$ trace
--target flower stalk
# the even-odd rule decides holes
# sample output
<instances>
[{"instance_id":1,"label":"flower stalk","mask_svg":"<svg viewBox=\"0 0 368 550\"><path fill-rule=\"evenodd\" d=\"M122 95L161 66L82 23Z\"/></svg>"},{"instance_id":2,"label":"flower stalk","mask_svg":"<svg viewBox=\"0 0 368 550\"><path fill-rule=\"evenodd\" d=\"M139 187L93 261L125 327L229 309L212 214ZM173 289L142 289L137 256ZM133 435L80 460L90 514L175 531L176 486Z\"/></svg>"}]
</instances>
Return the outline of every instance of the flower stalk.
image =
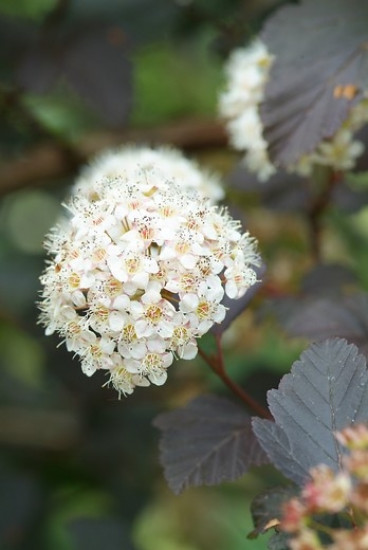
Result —
<instances>
[{"instance_id":1,"label":"flower stalk","mask_svg":"<svg viewBox=\"0 0 368 550\"><path fill-rule=\"evenodd\" d=\"M270 412L256 401L243 389L229 377L226 371L221 341L221 335L216 333L215 338L217 351L216 355L209 355L200 348L198 349L199 354L229 389L243 401L247 407L261 417L272 420L273 418Z\"/></svg>"}]
</instances>

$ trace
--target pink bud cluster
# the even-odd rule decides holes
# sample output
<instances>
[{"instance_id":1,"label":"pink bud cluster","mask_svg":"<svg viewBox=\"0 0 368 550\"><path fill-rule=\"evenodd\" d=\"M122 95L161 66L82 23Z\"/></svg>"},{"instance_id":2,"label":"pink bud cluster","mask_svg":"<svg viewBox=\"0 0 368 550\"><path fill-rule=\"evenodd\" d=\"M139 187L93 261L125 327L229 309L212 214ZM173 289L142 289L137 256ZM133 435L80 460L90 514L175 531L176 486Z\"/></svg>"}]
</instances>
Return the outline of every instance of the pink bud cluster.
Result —
<instances>
[{"instance_id":1,"label":"pink bud cluster","mask_svg":"<svg viewBox=\"0 0 368 550\"><path fill-rule=\"evenodd\" d=\"M368 550L368 429L366 425L361 424L354 427L349 427L336 434L336 439L351 452L343 456L341 470L337 473L325 465L317 466L310 471L310 478L303 488L299 498L293 498L284 505L280 528L285 532L290 534L289 546L291 550ZM345 523L350 524L350 528L331 528L331 522L324 521L329 517L333 518L339 515L345 518Z\"/></svg>"}]
</instances>

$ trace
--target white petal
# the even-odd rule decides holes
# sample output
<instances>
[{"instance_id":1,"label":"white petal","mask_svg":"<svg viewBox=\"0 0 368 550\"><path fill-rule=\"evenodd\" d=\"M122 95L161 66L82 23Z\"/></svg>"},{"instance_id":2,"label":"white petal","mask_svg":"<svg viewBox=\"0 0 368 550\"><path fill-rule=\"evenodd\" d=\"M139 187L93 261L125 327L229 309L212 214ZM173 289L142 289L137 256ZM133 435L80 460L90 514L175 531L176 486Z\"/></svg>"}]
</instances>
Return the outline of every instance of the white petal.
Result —
<instances>
[{"instance_id":1,"label":"white petal","mask_svg":"<svg viewBox=\"0 0 368 550\"><path fill-rule=\"evenodd\" d=\"M155 304L161 301L162 299L160 292L158 292L154 290L148 290L142 297L141 299L143 303L148 305L151 304Z\"/></svg>"},{"instance_id":2,"label":"white petal","mask_svg":"<svg viewBox=\"0 0 368 550\"><path fill-rule=\"evenodd\" d=\"M181 348L179 355L180 355L180 358L187 360L193 359L197 355L198 351L197 344L189 342L188 344Z\"/></svg>"},{"instance_id":3,"label":"white petal","mask_svg":"<svg viewBox=\"0 0 368 550\"><path fill-rule=\"evenodd\" d=\"M148 379L144 377L140 376L133 376L133 382L138 386L142 387L146 387L150 386L150 383Z\"/></svg>"},{"instance_id":4,"label":"white petal","mask_svg":"<svg viewBox=\"0 0 368 550\"><path fill-rule=\"evenodd\" d=\"M133 359L127 359L125 362L125 367L128 372L133 373L140 373L142 369L141 366L141 362Z\"/></svg>"},{"instance_id":5,"label":"white petal","mask_svg":"<svg viewBox=\"0 0 368 550\"><path fill-rule=\"evenodd\" d=\"M163 339L169 338L173 335L174 326L172 322L168 322L162 321L157 328L157 332Z\"/></svg>"},{"instance_id":6,"label":"white petal","mask_svg":"<svg viewBox=\"0 0 368 550\"><path fill-rule=\"evenodd\" d=\"M166 370L161 370L157 371L148 373L148 377L151 382L156 385L159 386L163 385L166 382L167 378L167 374Z\"/></svg>"},{"instance_id":7,"label":"white petal","mask_svg":"<svg viewBox=\"0 0 368 550\"><path fill-rule=\"evenodd\" d=\"M80 280L80 287L83 288L87 289L90 288L93 284L95 280L95 276L93 274L89 273L87 274L83 274Z\"/></svg>"},{"instance_id":8,"label":"white petal","mask_svg":"<svg viewBox=\"0 0 368 550\"><path fill-rule=\"evenodd\" d=\"M217 323L221 323L224 319L226 315L226 309L223 305L219 305L216 312L213 317L215 322Z\"/></svg>"},{"instance_id":9,"label":"white petal","mask_svg":"<svg viewBox=\"0 0 368 550\"><path fill-rule=\"evenodd\" d=\"M151 339L147 341L147 347L150 352L153 352L161 354L165 352L166 346L166 345L165 341L161 339L155 338L156 339Z\"/></svg>"},{"instance_id":10,"label":"white petal","mask_svg":"<svg viewBox=\"0 0 368 550\"><path fill-rule=\"evenodd\" d=\"M219 235L218 234L214 226L211 222L206 222L208 223L205 223L203 228L203 232L206 238L214 240L217 239Z\"/></svg>"},{"instance_id":11,"label":"white petal","mask_svg":"<svg viewBox=\"0 0 368 550\"><path fill-rule=\"evenodd\" d=\"M178 293L180 289L180 284L178 280L173 279L167 281L164 288L169 291L174 293Z\"/></svg>"},{"instance_id":12,"label":"white petal","mask_svg":"<svg viewBox=\"0 0 368 550\"><path fill-rule=\"evenodd\" d=\"M185 295L184 295L180 303L180 310L185 313L185 312L189 312L193 311L197 308L199 303L199 299L197 295L193 294L187 294Z\"/></svg>"},{"instance_id":13,"label":"white petal","mask_svg":"<svg viewBox=\"0 0 368 550\"><path fill-rule=\"evenodd\" d=\"M120 204L115 208L114 214L119 220L123 220L127 214L128 212L126 205Z\"/></svg>"},{"instance_id":14,"label":"white petal","mask_svg":"<svg viewBox=\"0 0 368 550\"><path fill-rule=\"evenodd\" d=\"M125 282L128 280L128 276L126 272L123 267L123 261L119 258L115 256L111 257L107 257L107 263L113 276L119 281L121 282Z\"/></svg>"},{"instance_id":15,"label":"white petal","mask_svg":"<svg viewBox=\"0 0 368 550\"><path fill-rule=\"evenodd\" d=\"M86 299L82 291L78 290L76 291L74 291L71 296L74 304L77 307L84 307L86 304Z\"/></svg>"},{"instance_id":16,"label":"white petal","mask_svg":"<svg viewBox=\"0 0 368 550\"><path fill-rule=\"evenodd\" d=\"M131 357L134 359L139 360L144 358L147 352L147 347L144 342L140 342L131 347L130 351L131 353Z\"/></svg>"},{"instance_id":17,"label":"white petal","mask_svg":"<svg viewBox=\"0 0 368 550\"><path fill-rule=\"evenodd\" d=\"M110 355L113 351L115 347L115 343L112 339L104 337L101 337L100 344L100 346L103 352Z\"/></svg>"},{"instance_id":18,"label":"white petal","mask_svg":"<svg viewBox=\"0 0 368 550\"><path fill-rule=\"evenodd\" d=\"M136 292L138 287L137 286L133 281L129 281L124 283L123 288L125 292L128 296L133 296Z\"/></svg>"},{"instance_id":19,"label":"white petal","mask_svg":"<svg viewBox=\"0 0 368 550\"><path fill-rule=\"evenodd\" d=\"M197 329L199 335L202 335L208 332L213 325L215 323L211 320L205 320L200 322Z\"/></svg>"},{"instance_id":20,"label":"white petal","mask_svg":"<svg viewBox=\"0 0 368 550\"><path fill-rule=\"evenodd\" d=\"M149 281L149 274L146 272L142 271L142 272L136 274L132 277L132 281L136 286L136 288L146 289L147 286Z\"/></svg>"},{"instance_id":21,"label":"white petal","mask_svg":"<svg viewBox=\"0 0 368 550\"><path fill-rule=\"evenodd\" d=\"M225 285L225 289L227 296L231 299L236 299L238 296L238 289L234 281L230 280L228 280Z\"/></svg>"},{"instance_id":22,"label":"white petal","mask_svg":"<svg viewBox=\"0 0 368 550\"><path fill-rule=\"evenodd\" d=\"M170 352L168 352L164 354L163 353L162 357L164 365L165 368L169 367L172 364L173 360L173 354Z\"/></svg>"},{"instance_id":23,"label":"white petal","mask_svg":"<svg viewBox=\"0 0 368 550\"><path fill-rule=\"evenodd\" d=\"M86 376L91 377L96 371L97 370L95 365L88 361L82 361L81 365L82 371Z\"/></svg>"},{"instance_id":24,"label":"white petal","mask_svg":"<svg viewBox=\"0 0 368 550\"><path fill-rule=\"evenodd\" d=\"M120 310L123 311L128 311L130 306L130 299L126 294L122 294L117 297L114 300L112 305L114 309Z\"/></svg>"},{"instance_id":25,"label":"white petal","mask_svg":"<svg viewBox=\"0 0 368 550\"><path fill-rule=\"evenodd\" d=\"M223 262L215 258L212 258L211 261L211 268L213 273L217 275L218 274L221 272L224 266Z\"/></svg>"},{"instance_id":26,"label":"white petal","mask_svg":"<svg viewBox=\"0 0 368 550\"><path fill-rule=\"evenodd\" d=\"M176 258L177 254L174 249L169 246L163 246L163 248L161 250L159 257L160 260L169 260L175 258Z\"/></svg>"},{"instance_id":27,"label":"white petal","mask_svg":"<svg viewBox=\"0 0 368 550\"><path fill-rule=\"evenodd\" d=\"M126 322L126 316L121 313L122 312L116 311L112 311L109 315L109 325L112 331L121 331L124 326L125 326Z\"/></svg>"},{"instance_id":28,"label":"white petal","mask_svg":"<svg viewBox=\"0 0 368 550\"><path fill-rule=\"evenodd\" d=\"M157 261L153 259L149 258L148 257L145 261L145 266L148 272L154 274L158 272L159 271L159 267Z\"/></svg>"},{"instance_id":29,"label":"white petal","mask_svg":"<svg viewBox=\"0 0 368 550\"><path fill-rule=\"evenodd\" d=\"M194 255L190 254L186 254L180 257L179 256L180 263L187 269L192 269L196 266L197 260L197 259Z\"/></svg>"},{"instance_id":30,"label":"white petal","mask_svg":"<svg viewBox=\"0 0 368 550\"><path fill-rule=\"evenodd\" d=\"M136 319L142 315L144 311L144 308L142 304L136 300L132 300L130 303L130 311L132 316Z\"/></svg>"},{"instance_id":31,"label":"white petal","mask_svg":"<svg viewBox=\"0 0 368 550\"><path fill-rule=\"evenodd\" d=\"M135 324L135 330L138 338L141 338L145 336L149 336L152 331L151 331L149 326L147 322L146 321L142 319L143 320L138 320Z\"/></svg>"},{"instance_id":32,"label":"white petal","mask_svg":"<svg viewBox=\"0 0 368 550\"><path fill-rule=\"evenodd\" d=\"M97 337L95 333L89 330L86 330L82 332L80 336L87 345L90 345L95 343L97 339Z\"/></svg>"}]
</instances>

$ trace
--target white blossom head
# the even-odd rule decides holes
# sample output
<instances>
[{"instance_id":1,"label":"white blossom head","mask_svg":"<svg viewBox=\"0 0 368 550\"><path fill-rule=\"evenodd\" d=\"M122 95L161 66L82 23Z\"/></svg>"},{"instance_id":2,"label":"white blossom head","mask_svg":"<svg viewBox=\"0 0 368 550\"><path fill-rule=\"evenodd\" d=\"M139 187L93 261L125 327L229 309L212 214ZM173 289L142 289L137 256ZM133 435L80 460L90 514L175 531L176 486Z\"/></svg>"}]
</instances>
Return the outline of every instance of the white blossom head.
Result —
<instances>
[{"instance_id":1,"label":"white blossom head","mask_svg":"<svg viewBox=\"0 0 368 550\"><path fill-rule=\"evenodd\" d=\"M84 168L74 187L75 194L89 196L101 193L105 181L134 174L138 166L143 170L158 169L168 179L189 190L194 190L206 197L214 204L224 198L224 192L219 179L215 174L199 168L195 161L191 161L184 157L180 151L166 146L154 149L149 147L139 147L131 146L106 151L96 156L88 166Z\"/></svg>"},{"instance_id":2,"label":"white blossom head","mask_svg":"<svg viewBox=\"0 0 368 550\"><path fill-rule=\"evenodd\" d=\"M270 71L274 58L264 43L257 39L249 47L236 49L230 56L225 68L227 81L225 89L219 99L219 110L221 117L225 119L231 145L236 149L245 153L243 161L247 168L252 172L256 173L260 181L265 181L277 171L268 154L267 143L263 135L263 127L260 115L260 105L264 98L266 85L269 79ZM296 163L287 167L287 170L305 176L311 174L313 168L316 164L328 166L336 170L348 170L354 168L357 157L361 155L364 149L364 144L354 138L354 134L368 122L368 99L364 98L351 109L348 116L341 126L331 138L322 140L313 151L300 157Z\"/></svg>"},{"instance_id":3,"label":"white blossom head","mask_svg":"<svg viewBox=\"0 0 368 550\"><path fill-rule=\"evenodd\" d=\"M216 323L221 323L227 313L222 301L225 293L231 298L240 298L256 280L254 268L259 262L254 240L248 234L240 232L240 223L233 220L225 209L212 205L201 193L181 183L175 171L173 179L159 164L144 165L131 161L128 170L93 180L93 171L85 171L83 183L79 180L66 207L70 214L53 229L46 244L51 259L41 278L43 286L40 318L48 334L58 332L64 340L68 349L81 358L82 371L89 376L102 369L108 372L110 381L120 394L130 394L136 386L165 383L168 368L175 358L192 359L197 355L197 340Z\"/></svg>"}]
</instances>

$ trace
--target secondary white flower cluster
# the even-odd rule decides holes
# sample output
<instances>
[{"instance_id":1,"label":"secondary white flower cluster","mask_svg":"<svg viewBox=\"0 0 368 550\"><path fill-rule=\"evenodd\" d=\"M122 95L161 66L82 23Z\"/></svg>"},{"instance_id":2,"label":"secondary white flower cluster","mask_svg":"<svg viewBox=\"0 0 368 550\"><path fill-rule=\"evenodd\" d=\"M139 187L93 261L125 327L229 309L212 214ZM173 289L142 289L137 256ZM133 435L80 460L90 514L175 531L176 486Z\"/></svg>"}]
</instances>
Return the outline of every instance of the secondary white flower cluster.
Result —
<instances>
[{"instance_id":1,"label":"secondary white flower cluster","mask_svg":"<svg viewBox=\"0 0 368 550\"><path fill-rule=\"evenodd\" d=\"M89 166L85 167L76 183L74 190L75 194L82 194L88 197L93 196L99 190L102 180L119 177L123 173L136 170L137 165L143 170L149 170L155 167L159 167L161 174L189 190L195 190L215 203L224 198L224 192L218 177L214 174L199 168L195 161L191 161L184 157L180 151L167 147L162 147L155 149L147 147L136 147L132 146L106 151L96 157Z\"/></svg>"},{"instance_id":2,"label":"secondary white flower cluster","mask_svg":"<svg viewBox=\"0 0 368 550\"><path fill-rule=\"evenodd\" d=\"M110 380L119 393L130 394L136 386L165 383L167 371L174 358L191 359L197 355L197 339L225 317L226 309L221 303L225 293L231 298L240 298L256 280L254 268L259 262L254 240L246 233L240 233L240 223L233 220L225 209L213 205L198 192L187 188L180 178L170 178L163 161L164 170L158 161L160 153L142 150L138 156L156 156L156 162L146 165L131 159L110 177L95 176L92 169L87 170L77 183L67 207L71 216L65 219L52 231L46 246L52 258L42 277L41 321L46 327L47 335L57 331L65 340L67 348L80 357L83 372L90 376L98 369L109 370Z\"/></svg>"},{"instance_id":3,"label":"secondary white flower cluster","mask_svg":"<svg viewBox=\"0 0 368 550\"><path fill-rule=\"evenodd\" d=\"M268 51L266 45L257 38L248 48L241 48L234 51L231 55L226 66L227 84L226 90L221 94L219 102L219 110L222 117L227 120L227 127L231 143L234 148L241 151L246 151L244 162L250 171L255 172L261 181L266 181L276 170L269 158L267 150L267 143L263 136L263 129L259 109L261 103L263 99L266 85L274 58ZM365 98L352 108L349 115L337 132L329 139L322 140L313 152L304 155L293 165L288 167L289 172L295 172L301 175L309 175L316 164L329 166L337 170L348 170L353 168L357 157L361 155L364 150L364 144L358 140L354 139L354 134L368 122L368 99Z\"/></svg>"},{"instance_id":4,"label":"secondary white flower cluster","mask_svg":"<svg viewBox=\"0 0 368 550\"><path fill-rule=\"evenodd\" d=\"M267 180L276 170L268 158L267 149L267 144L262 134L262 124L259 112L259 106L263 99L265 87L273 60L266 47L260 40L256 40L247 48L239 48L232 53L225 68L227 79L227 88L220 97L219 107L221 116L227 120L227 128L229 133L231 145L237 150L246 151L244 162L250 170L256 172L261 180Z\"/></svg>"}]
</instances>

